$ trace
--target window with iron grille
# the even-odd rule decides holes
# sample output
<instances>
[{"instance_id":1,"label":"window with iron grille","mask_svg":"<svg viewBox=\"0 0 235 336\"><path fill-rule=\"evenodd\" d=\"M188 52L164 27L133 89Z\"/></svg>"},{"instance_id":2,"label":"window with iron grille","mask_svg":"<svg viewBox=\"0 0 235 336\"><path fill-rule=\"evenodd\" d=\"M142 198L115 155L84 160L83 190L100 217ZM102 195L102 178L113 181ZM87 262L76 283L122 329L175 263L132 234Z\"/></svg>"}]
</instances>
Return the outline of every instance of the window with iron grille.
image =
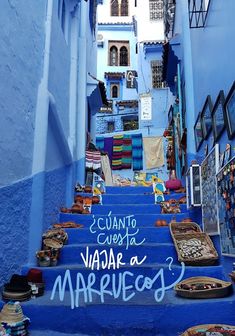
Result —
<instances>
[{"instance_id":1,"label":"window with iron grille","mask_svg":"<svg viewBox=\"0 0 235 336\"><path fill-rule=\"evenodd\" d=\"M210 4L210 0L188 0L189 20L190 29L191 28L200 28L205 27L206 20Z\"/></svg>"},{"instance_id":2,"label":"window with iron grille","mask_svg":"<svg viewBox=\"0 0 235 336\"><path fill-rule=\"evenodd\" d=\"M110 1L111 7L111 16L128 16L129 14L129 5L128 0L121 0L121 2L117 0L112 0Z\"/></svg>"},{"instance_id":3,"label":"window with iron grille","mask_svg":"<svg viewBox=\"0 0 235 336\"><path fill-rule=\"evenodd\" d=\"M164 19L163 18L163 0L149 0L149 5L150 21L155 21Z\"/></svg>"},{"instance_id":4,"label":"window with iron grille","mask_svg":"<svg viewBox=\"0 0 235 336\"><path fill-rule=\"evenodd\" d=\"M166 87L166 83L162 81L162 74L163 68L162 61L158 60L153 60L155 61L151 61L152 79L152 87L155 88L162 88Z\"/></svg>"}]
</instances>

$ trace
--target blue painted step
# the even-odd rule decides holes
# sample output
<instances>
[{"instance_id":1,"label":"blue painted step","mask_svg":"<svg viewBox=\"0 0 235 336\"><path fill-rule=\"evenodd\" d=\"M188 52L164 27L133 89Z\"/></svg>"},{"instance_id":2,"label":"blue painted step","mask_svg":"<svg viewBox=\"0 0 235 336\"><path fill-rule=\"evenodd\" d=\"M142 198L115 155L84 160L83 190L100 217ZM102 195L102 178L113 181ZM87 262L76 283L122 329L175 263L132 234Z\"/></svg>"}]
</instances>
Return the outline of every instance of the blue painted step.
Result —
<instances>
[{"instance_id":1,"label":"blue painted step","mask_svg":"<svg viewBox=\"0 0 235 336\"><path fill-rule=\"evenodd\" d=\"M155 204L155 198L152 192L148 193L147 192L144 194L107 194L107 193L102 195L102 201L104 205L111 204L109 205L116 204ZM183 196L186 194L179 194L175 193L177 194L165 195L164 194L164 198L166 201L172 199L178 200ZM91 194L86 194L82 193L81 195L90 197L93 195Z\"/></svg>"},{"instance_id":2,"label":"blue painted step","mask_svg":"<svg viewBox=\"0 0 235 336\"><path fill-rule=\"evenodd\" d=\"M38 329L42 329L46 320L47 329L68 333L82 333L90 335L117 335L171 336L175 336L184 331L189 327L193 325L212 323L217 323L234 324L234 317L235 303L233 295L227 298L202 300L189 300L177 297L171 289L165 293L162 303L158 303L153 301L154 292L150 291L147 293L139 293L131 300L126 303L119 299L113 300L107 300L107 303L100 304L98 299L91 304L86 304L81 307L75 308L71 311L70 302L70 297L66 295L66 299L62 302L58 300L49 301L50 293L40 298L26 302L22 304L25 315L29 316L32 322L31 328Z\"/></svg>"},{"instance_id":3,"label":"blue painted step","mask_svg":"<svg viewBox=\"0 0 235 336\"><path fill-rule=\"evenodd\" d=\"M43 267L43 276L46 283L46 295L31 301L22 303L24 313L31 318L32 323L31 327L33 336L43 336L34 334L41 330L47 335L59 336L58 331L76 336L80 334L103 336L176 336L192 325L207 323L220 323L235 324L234 313L235 306L234 295L227 298L207 300L190 300L177 297L172 289L167 290L161 302L157 302L154 297L155 291L161 289L163 283L159 276L152 284L151 281L159 272L163 272L165 285L170 285L179 278L182 269L177 259L176 252L167 227L155 228L154 224L157 219L170 221L175 217L178 222L190 215L185 206L181 206L182 214L161 215L159 205L148 204L152 199L152 187L108 187L103 199L106 204L93 206L94 215L84 215L60 214L60 221L74 221L85 226L81 229L68 229L68 245L63 247L58 265L54 267ZM92 270L85 267L80 256L80 252L84 253L87 245L91 248L90 252L105 250L110 250L110 246L97 245L97 235L102 232L102 228L98 229L98 221L103 222L110 220L108 214L111 210L113 212L112 219L124 221L125 216L133 214L139 231L136 237L147 240L140 246L132 246L127 250L122 246L115 246L114 253L123 253L123 259L127 263L118 269L106 269ZM73 287L76 288L77 275L83 278L86 285L91 273L95 274L94 290L99 290L101 282L112 277L117 279L126 273L126 286L135 286L138 279L140 287L145 279L151 286L141 292L137 291L130 301L124 302L122 297L116 299L107 294L104 298L104 303L101 303L100 296L93 293L93 301L89 303L81 299L79 307L71 309L70 295L67 291L64 302L60 302L57 294L54 300L50 300L51 291L57 276L63 277L68 269L70 273ZM221 265L198 267L186 266L183 278L195 276L209 276L228 280ZM129 264L130 260L135 254L140 257L147 256L147 260L139 266ZM27 273L28 269L36 265L26 265L22 270L23 275ZM104 231L106 235L124 231L123 230ZM88 230L95 219L93 227L95 233L93 234ZM126 295L133 293L133 287L129 287ZM112 290L112 283L107 283L107 290ZM182 195L172 195L168 198L176 198Z\"/></svg>"},{"instance_id":4,"label":"blue painted step","mask_svg":"<svg viewBox=\"0 0 235 336\"><path fill-rule=\"evenodd\" d=\"M74 264L82 262L80 255L80 253L86 254L86 247L89 246L89 254L93 254L96 250L100 252L104 250L109 254L111 247L113 250L116 257L118 253L122 253L123 257L122 260L128 263L132 256L138 256L141 260L146 254L147 258L144 264L151 263L164 263L167 257L171 257L177 259L176 251L173 243L158 244L154 243L150 244L151 243L137 246L131 245L128 250L125 246L112 245L108 246L107 245L89 244L81 244L67 245L62 248L60 254L60 262L61 264L65 263Z\"/></svg>"},{"instance_id":5,"label":"blue painted step","mask_svg":"<svg viewBox=\"0 0 235 336\"><path fill-rule=\"evenodd\" d=\"M98 271L87 268L82 263L72 264L58 264L58 266L52 267L46 267L40 268L43 272L43 276L46 286L46 290L52 290L54 284L57 277L61 276L63 280L66 271L69 270L73 284L76 285L76 278L78 273L82 275L86 282L90 273L96 273L96 281L93 287L97 289L99 288L101 278L107 274L112 277L114 273L118 279L120 273L129 272L134 275L127 275L126 279L126 283L128 286L133 284L136 278L141 275L144 277L148 277L153 280L160 270L163 270L165 284L170 285L179 279L182 269L182 268L175 260L169 270L170 260L166 263L162 264L154 263L156 264L143 264L139 266L131 266L128 264L117 269L104 269L100 268ZM224 280L228 280L224 274L222 266L218 265L219 266L208 266L200 267L186 266L183 279L195 276L204 276L215 277ZM161 287L161 281L159 277L151 286L155 289ZM22 274L27 274L28 270L33 266L28 265L23 267ZM147 293L148 289L145 290Z\"/></svg>"},{"instance_id":6,"label":"blue painted step","mask_svg":"<svg viewBox=\"0 0 235 336\"><path fill-rule=\"evenodd\" d=\"M117 220L120 220L128 222L128 214L124 214L120 215L111 214L111 216L105 215L100 215L96 214L92 215L85 215L65 213L60 213L60 222L74 221L75 223L82 224L85 226L83 227L89 228L93 221L97 222L99 218L103 218L105 222L110 220L109 217L113 217L112 218L116 217ZM186 213L174 214L151 214L147 213L143 214L135 214L129 219L133 218L137 221L136 222L138 228L142 227L146 228L147 227L153 227L156 220L161 219L161 220L165 220L169 223L171 220L175 218L177 222L179 222L189 216L188 212L184 212ZM110 211L113 211L113 207L112 210L110 207Z\"/></svg>"},{"instance_id":7,"label":"blue painted step","mask_svg":"<svg viewBox=\"0 0 235 336\"><path fill-rule=\"evenodd\" d=\"M145 205L139 204L130 204L125 204L105 205L93 205L92 208L92 214L108 215L111 210L113 214L159 214L161 213L161 209L160 205L156 204ZM185 204L181 205L180 204L180 208L182 213L187 212L187 208Z\"/></svg>"},{"instance_id":8,"label":"blue painted step","mask_svg":"<svg viewBox=\"0 0 235 336\"><path fill-rule=\"evenodd\" d=\"M92 234L89 228L73 229L65 229L68 234L68 245L72 244L85 243L89 242L90 243L97 243L97 241L99 234L105 234L105 236L113 235L119 233L124 235L127 230L123 229L117 232L117 230L100 230L96 227L94 227L92 232L97 231ZM136 237L137 237L141 242L144 238L146 243L168 243L171 239L170 232L168 227L156 227L138 227L139 231ZM137 231L132 229L130 232Z\"/></svg>"},{"instance_id":9,"label":"blue painted step","mask_svg":"<svg viewBox=\"0 0 235 336\"><path fill-rule=\"evenodd\" d=\"M142 194L151 193L153 190L152 186L146 186L148 187L142 186L128 186L118 187L114 186L112 187L106 187L106 194L120 194L124 195L129 194ZM171 190L170 196L174 196L175 194L179 194L172 191Z\"/></svg>"}]
</instances>

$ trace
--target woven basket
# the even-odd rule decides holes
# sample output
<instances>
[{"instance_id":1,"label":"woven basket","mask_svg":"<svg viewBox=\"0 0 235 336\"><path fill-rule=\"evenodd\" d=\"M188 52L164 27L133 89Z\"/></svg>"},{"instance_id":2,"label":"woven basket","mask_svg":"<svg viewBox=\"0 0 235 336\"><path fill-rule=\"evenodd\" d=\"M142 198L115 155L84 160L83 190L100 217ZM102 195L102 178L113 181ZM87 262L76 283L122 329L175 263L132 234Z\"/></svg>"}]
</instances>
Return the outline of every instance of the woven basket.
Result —
<instances>
[{"instance_id":1,"label":"woven basket","mask_svg":"<svg viewBox=\"0 0 235 336\"><path fill-rule=\"evenodd\" d=\"M186 330L181 336L204 336L208 335L206 333L210 331L216 331L217 328L217 332L222 332L221 328L224 328L226 333L226 334L224 332L224 335L229 335L229 331L233 332L233 334L232 333L230 334L234 336L235 326L228 325L222 324L206 324L204 325L200 325L192 327ZM220 330L218 329L219 327L220 329Z\"/></svg>"},{"instance_id":2,"label":"woven basket","mask_svg":"<svg viewBox=\"0 0 235 336\"><path fill-rule=\"evenodd\" d=\"M61 228L53 228L44 233L42 237L44 238L42 239L55 239L57 241L61 242L62 244L66 244L68 240L68 234Z\"/></svg>"},{"instance_id":3,"label":"woven basket","mask_svg":"<svg viewBox=\"0 0 235 336\"><path fill-rule=\"evenodd\" d=\"M175 292L176 290L177 295L187 298L195 299L199 299L218 298L228 296L232 291L232 284L231 282L227 282L219 279L208 277L192 277L179 282L174 288ZM218 288L205 289L199 290L191 290L182 288L182 285L192 285L194 284L200 284L204 285L209 284L219 284L222 286Z\"/></svg>"},{"instance_id":4,"label":"woven basket","mask_svg":"<svg viewBox=\"0 0 235 336\"><path fill-rule=\"evenodd\" d=\"M47 238L49 239L44 239L43 241L44 249L48 248L51 249L61 249L63 247L63 243L59 242L60 241L53 239L51 239Z\"/></svg>"},{"instance_id":5,"label":"woven basket","mask_svg":"<svg viewBox=\"0 0 235 336\"><path fill-rule=\"evenodd\" d=\"M170 232L173 239L175 234L185 234L198 232L202 232L200 227L197 223L193 222L171 222L170 225Z\"/></svg>"},{"instance_id":6,"label":"woven basket","mask_svg":"<svg viewBox=\"0 0 235 336\"><path fill-rule=\"evenodd\" d=\"M178 260L185 263L185 265L200 266L213 265L218 259L218 254L214 247L214 246L209 236L205 233L199 232L200 233L182 234L174 234L173 239L178 256ZM196 251L193 254L192 251Z\"/></svg>"}]
</instances>

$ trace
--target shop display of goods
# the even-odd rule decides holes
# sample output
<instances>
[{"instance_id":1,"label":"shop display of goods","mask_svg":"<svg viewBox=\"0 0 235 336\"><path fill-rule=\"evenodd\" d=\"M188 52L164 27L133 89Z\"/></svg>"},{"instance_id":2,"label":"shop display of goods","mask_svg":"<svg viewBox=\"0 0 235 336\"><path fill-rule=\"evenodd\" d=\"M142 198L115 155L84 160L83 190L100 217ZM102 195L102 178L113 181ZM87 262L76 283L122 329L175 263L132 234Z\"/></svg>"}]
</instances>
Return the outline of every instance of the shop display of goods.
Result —
<instances>
[{"instance_id":1,"label":"shop display of goods","mask_svg":"<svg viewBox=\"0 0 235 336\"><path fill-rule=\"evenodd\" d=\"M83 203L83 199L84 197L80 195L76 195L74 198L74 203Z\"/></svg>"},{"instance_id":2,"label":"shop display of goods","mask_svg":"<svg viewBox=\"0 0 235 336\"><path fill-rule=\"evenodd\" d=\"M48 249L59 249L63 247L63 243L58 240L49 238L47 238L43 240L43 246L45 250Z\"/></svg>"},{"instance_id":3,"label":"shop display of goods","mask_svg":"<svg viewBox=\"0 0 235 336\"><path fill-rule=\"evenodd\" d=\"M175 190L173 191L176 193L186 193L186 189L183 187L181 187Z\"/></svg>"},{"instance_id":4,"label":"shop display of goods","mask_svg":"<svg viewBox=\"0 0 235 336\"><path fill-rule=\"evenodd\" d=\"M183 197L180 197L178 201L180 205L181 204L186 204L186 196L181 196Z\"/></svg>"},{"instance_id":5,"label":"shop display of goods","mask_svg":"<svg viewBox=\"0 0 235 336\"><path fill-rule=\"evenodd\" d=\"M173 238L177 252L179 262L183 262L187 265L211 265L215 263L218 259L218 255L210 238L207 234L199 232L195 233L179 234L174 234Z\"/></svg>"},{"instance_id":6,"label":"shop display of goods","mask_svg":"<svg viewBox=\"0 0 235 336\"><path fill-rule=\"evenodd\" d=\"M50 258L51 254L49 250L41 250L36 252L36 256L38 264L38 266L40 266L45 267L50 266Z\"/></svg>"},{"instance_id":7,"label":"shop display of goods","mask_svg":"<svg viewBox=\"0 0 235 336\"><path fill-rule=\"evenodd\" d=\"M58 223L54 223L53 226L55 228L82 228L85 226L82 224L78 224L72 221L68 221L66 222Z\"/></svg>"},{"instance_id":8,"label":"shop display of goods","mask_svg":"<svg viewBox=\"0 0 235 336\"><path fill-rule=\"evenodd\" d=\"M175 234L192 233L198 232L202 232L200 226L197 224L193 222L180 222L172 221L170 224L170 230L172 237Z\"/></svg>"},{"instance_id":9,"label":"shop display of goods","mask_svg":"<svg viewBox=\"0 0 235 336\"><path fill-rule=\"evenodd\" d=\"M78 192L83 192L83 188L78 182L75 187L75 191Z\"/></svg>"},{"instance_id":10,"label":"shop display of goods","mask_svg":"<svg viewBox=\"0 0 235 336\"><path fill-rule=\"evenodd\" d=\"M79 204L77 203L73 205L71 209L71 212L74 213L82 214L83 210L84 210L83 205L84 204Z\"/></svg>"},{"instance_id":11,"label":"shop display of goods","mask_svg":"<svg viewBox=\"0 0 235 336\"><path fill-rule=\"evenodd\" d=\"M175 191L176 190L180 188L181 188L182 184L181 186L181 180L177 179L171 179L167 181L166 180L165 185L166 189L173 190Z\"/></svg>"},{"instance_id":12,"label":"shop display of goods","mask_svg":"<svg viewBox=\"0 0 235 336\"><path fill-rule=\"evenodd\" d=\"M155 222L155 226L157 227L168 226L168 224L166 220L158 220L156 221Z\"/></svg>"},{"instance_id":13,"label":"shop display of goods","mask_svg":"<svg viewBox=\"0 0 235 336\"><path fill-rule=\"evenodd\" d=\"M47 238L53 239L60 242L64 245L67 243L68 239L68 234L62 229L54 228L49 230L44 233L43 234L42 238L45 239L49 239Z\"/></svg>"},{"instance_id":14,"label":"shop display of goods","mask_svg":"<svg viewBox=\"0 0 235 336\"><path fill-rule=\"evenodd\" d=\"M192 277L182 281L177 284L174 288L177 294L178 295L183 297L195 299L212 298L216 298L228 296L232 291L232 283L224 281L219 279L208 277Z\"/></svg>"},{"instance_id":15,"label":"shop display of goods","mask_svg":"<svg viewBox=\"0 0 235 336\"><path fill-rule=\"evenodd\" d=\"M164 214L175 213L179 213L181 212L180 207L179 205L174 205L174 206L172 205L168 202L162 202L160 203L161 209L161 213Z\"/></svg>"},{"instance_id":16,"label":"shop display of goods","mask_svg":"<svg viewBox=\"0 0 235 336\"><path fill-rule=\"evenodd\" d=\"M6 335L18 335L20 336L29 335L28 328L28 327L30 323L30 319L24 315L21 307L19 303L20 302L12 302L10 301L4 305L0 313L0 323L2 327L6 330Z\"/></svg>"},{"instance_id":17,"label":"shop display of goods","mask_svg":"<svg viewBox=\"0 0 235 336\"><path fill-rule=\"evenodd\" d=\"M0 325L0 336L7 336L6 331L7 330Z\"/></svg>"},{"instance_id":18,"label":"shop display of goods","mask_svg":"<svg viewBox=\"0 0 235 336\"><path fill-rule=\"evenodd\" d=\"M92 193L92 187L90 186L85 186L83 189L85 193Z\"/></svg>"},{"instance_id":19,"label":"shop display of goods","mask_svg":"<svg viewBox=\"0 0 235 336\"><path fill-rule=\"evenodd\" d=\"M99 196L94 195L93 197L92 195L92 204L99 204L100 203L100 199Z\"/></svg>"},{"instance_id":20,"label":"shop display of goods","mask_svg":"<svg viewBox=\"0 0 235 336\"><path fill-rule=\"evenodd\" d=\"M2 295L3 300L8 301L26 301L30 299L32 294L31 287L28 283L27 277L23 275L13 274L9 282L4 284Z\"/></svg>"},{"instance_id":21,"label":"shop display of goods","mask_svg":"<svg viewBox=\"0 0 235 336\"><path fill-rule=\"evenodd\" d=\"M180 221L182 222L192 222L194 221L190 218L186 218L182 220Z\"/></svg>"},{"instance_id":22,"label":"shop display of goods","mask_svg":"<svg viewBox=\"0 0 235 336\"><path fill-rule=\"evenodd\" d=\"M30 268L27 274L27 279L28 283L31 287L32 295L36 297L42 296L44 293L45 287L45 283L43 279L43 275L41 270L33 268Z\"/></svg>"},{"instance_id":23,"label":"shop display of goods","mask_svg":"<svg viewBox=\"0 0 235 336\"><path fill-rule=\"evenodd\" d=\"M235 326L220 324L206 324L204 325L200 325L192 327L188 329L182 334L180 335L183 336L234 336L235 334Z\"/></svg>"}]
</instances>

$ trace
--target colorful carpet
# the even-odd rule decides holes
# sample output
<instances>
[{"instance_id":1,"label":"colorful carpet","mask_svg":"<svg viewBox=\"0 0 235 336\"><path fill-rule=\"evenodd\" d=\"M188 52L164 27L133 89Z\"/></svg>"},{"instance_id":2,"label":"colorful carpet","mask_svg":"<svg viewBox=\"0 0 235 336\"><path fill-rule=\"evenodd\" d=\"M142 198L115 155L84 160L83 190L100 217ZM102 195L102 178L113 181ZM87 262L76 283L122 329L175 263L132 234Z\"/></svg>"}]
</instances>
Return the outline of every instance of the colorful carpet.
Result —
<instances>
[{"instance_id":1,"label":"colorful carpet","mask_svg":"<svg viewBox=\"0 0 235 336\"><path fill-rule=\"evenodd\" d=\"M113 145L112 162L112 168L113 170L117 170L122 169L122 163L123 145L123 135L115 135L113 138Z\"/></svg>"},{"instance_id":2,"label":"colorful carpet","mask_svg":"<svg viewBox=\"0 0 235 336\"><path fill-rule=\"evenodd\" d=\"M122 169L131 169L132 165L132 140L131 135L124 135L123 140L123 145L122 162Z\"/></svg>"},{"instance_id":3,"label":"colorful carpet","mask_svg":"<svg viewBox=\"0 0 235 336\"><path fill-rule=\"evenodd\" d=\"M143 168L143 147L142 134L133 134L132 137L132 154L133 166L133 170L142 170Z\"/></svg>"}]
</instances>

